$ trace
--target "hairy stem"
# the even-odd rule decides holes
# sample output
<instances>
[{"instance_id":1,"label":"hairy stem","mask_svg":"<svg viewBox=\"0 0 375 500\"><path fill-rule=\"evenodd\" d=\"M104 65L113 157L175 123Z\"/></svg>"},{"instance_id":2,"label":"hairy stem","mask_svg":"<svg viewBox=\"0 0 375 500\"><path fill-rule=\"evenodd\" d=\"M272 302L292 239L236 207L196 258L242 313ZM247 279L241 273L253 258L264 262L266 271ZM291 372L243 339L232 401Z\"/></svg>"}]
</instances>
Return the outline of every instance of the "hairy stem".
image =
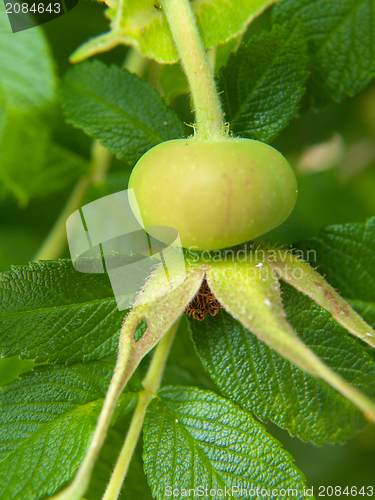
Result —
<instances>
[{"instance_id":1,"label":"hairy stem","mask_svg":"<svg viewBox=\"0 0 375 500\"><path fill-rule=\"evenodd\" d=\"M160 0L167 17L178 52L181 59L182 65L187 76L194 104L196 119L196 136L205 139L220 139L225 138L225 127L223 119L223 113L213 77L209 66L206 55L195 21L189 0Z\"/></svg>"},{"instance_id":2,"label":"hairy stem","mask_svg":"<svg viewBox=\"0 0 375 500\"><path fill-rule=\"evenodd\" d=\"M88 487L92 471L106 436L108 428L118 400L128 380L126 368L128 363L132 346L132 342L128 335L127 337L120 337L119 350L116 366L107 392L99 418L90 444L83 461L72 483L65 489L52 498L55 500L80 500L84 494Z\"/></svg>"},{"instance_id":3,"label":"hairy stem","mask_svg":"<svg viewBox=\"0 0 375 500\"><path fill-rule=\"evenodd\" d=\"M91 442L81 465L73 481L70 485L55 496L50 500L80 500L87 490L93 469L101 448L106 437L108 428L118 400L129 378L127 367L133 343L130 337L120 337L119 352L116 365ZM140 393L138 402L125 443L108 486L105 498L117 498L139 436L148 404L155 396L155 392L159 386L172 341L179 322L176 322L160 341L156 349L151 365L143 382L144 390Z\"/></svg>"},{"instance_id":4,"label":"hairy stem","mask_svg":"<svg viewBox=\"0 0 375 500\"><path fill-rule=\"evenodd\" d=\"M150 402L155 397L156 392L160 385L162 376L175 333L178 327L179 321L177 321L164 336L159 343L157 347L149 369L143 382L144 389L139 395L139 400L131 421L130 427L120 454L103 498L103 500L117 500L118 498L133 454L141 432L147 408Z\"/></svg>"}]
</instances>

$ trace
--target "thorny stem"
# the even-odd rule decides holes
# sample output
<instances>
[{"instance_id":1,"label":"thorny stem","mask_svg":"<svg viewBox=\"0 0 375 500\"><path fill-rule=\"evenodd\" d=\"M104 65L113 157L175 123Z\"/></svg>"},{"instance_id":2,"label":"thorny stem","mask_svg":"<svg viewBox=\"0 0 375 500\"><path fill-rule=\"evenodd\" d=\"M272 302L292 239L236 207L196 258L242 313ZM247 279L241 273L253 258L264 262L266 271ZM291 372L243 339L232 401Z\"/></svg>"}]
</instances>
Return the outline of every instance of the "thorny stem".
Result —
<instances>
[{"instance_id":1,"label":"thorny stem","mask_svg":"<svg viewBox=\"0 0 375 500\"><path fill-rule=\"evenodd\" d=\"M111 478L102 500L117 500L119 496L123 482L126 476L131 459L141 432L147 408L150 402L155 396L155 394L160 385L162 376L168 356L179 322L178 320L164 336L159 343L157 347L149 369L143 382L144 389L139 395L138 403L132 418L128 433Z\"/></svg>"},{"instance_id":2,"label":"thorny stem","mask_svg":"<svg viewBox=\"0 0 375 500\"><path fill-rule=\"evenodd\" d=\"M220 102L213 77L209 66L205 52L195 21L189 0L160 0L169 23L176 46L185 72L188 79L190 89L194 104L196 119L196 137L213 140L225 138L225 126Z\"/></svg>"}]
</instances>

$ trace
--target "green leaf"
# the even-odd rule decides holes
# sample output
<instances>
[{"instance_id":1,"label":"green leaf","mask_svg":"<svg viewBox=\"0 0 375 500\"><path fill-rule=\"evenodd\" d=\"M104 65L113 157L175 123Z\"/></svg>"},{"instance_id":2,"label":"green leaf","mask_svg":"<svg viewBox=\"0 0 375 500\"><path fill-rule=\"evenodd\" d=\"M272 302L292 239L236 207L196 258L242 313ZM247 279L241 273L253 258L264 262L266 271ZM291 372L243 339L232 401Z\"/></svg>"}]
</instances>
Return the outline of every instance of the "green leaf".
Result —
<instances>
[{"instance_id":1,"label":"green leaf","mask_svg":"<svg viewBox=\"0 0 375 500\"><path fill-rule=\"evenodd\" d=\"M375 216L362 223L351 223L331 226L321 231L319 237L308 239L295 246L304 253L314 267L318 266L319 273L325 276L326 280L334 287L367 322L375 328Z\"/></svg>"},{"instance_id":2,"label":"green leaf","mask_svg":"<svg viewBox=\"0 0 375 500\"><path fill-rule=\"evenodd\" d=\"M0 454L0 493L2 500L35 500L45 498L61 488L74 474L81 462L92 436L113 370L113 366L102 361L83 365L41 367L20 377L17 381L5 387L0 394L1 411ZM120 397L112 423L133 409L137 401L137 393L127 392Z\"/></svg>"},{"instance_id":3,"label":"green leaf","mask_svg":"<svg viewBox=\"0 0 375 500\"><path fill-rule=\"evenodd\" d=\"M241 42L241 36L236 36L238 37L233 38L226 43L220 45L216 47L215 62L215 75L219 73L220 68L226 64L231 53L237 50L239 45Z\"/></svg>"},{"instance_id":4,"label":"green leaf","mask_svg":"<svg viewBox=\"0 0 375 500\"><path fill-rule=\"evenodd\" d=\"M98 53L111 49L121 44L132 45L136 47L149 57L161 63L172 63L177 61L178 56L167 20L160 3L153 0L127 0L126 5L113 3L107 12L107 16L111 22L111 30L81 46L71 57L72 62L79 62L86 58ZM233 0L229 2L225 0L192 0L191 4L197 21L197 25L204 45L207 50L215 46L226 42L233 38L242 34L250 22L267 8L279 0Z\"/></svg>"},{"instance_id":5,"label":"green leaf","mask_svg":"<svg viewBox=\"0 0 375 500\"><path fill-rule=\"evenodd\" d=\"M212 392L199 390L194 388L167 387L158 391L158 398L152 401L146 413L144 432L144 461L146 474L154 496L159 500L168 497L168 487L179 492L173 497L178 499L188 496L187 490L201 487L204 495L205 488L218 490L227 488L226 492L210 494L210 498L228 497L228 491L236 498L257 498L263 488L271 493L268 498L279 499L278 490L292 488L297 491L295 498L314 498L303 494L306 487L305 478L293 463L292 457L282 449L280 443L266 432L261 424L257 423L248 412ZM259 488L259 493L240 493L241 488L249 490Z\"/></svg>"},{"instance_id":6,"label":"green leaf","mask_svg":"<svg viewBox=\"0 0 375 500\"><path fill-rule=\"evenodd\" d=\"M375 403L368 397L325 364L298 336L286 318L281 299L280 287L276 275L271 266L267 261L268 256L266 252L257 250L254 254L246 255L246 259L226 261L212 263L211 267L207 272L207 281L213 293L220 303L237 319L256 336L279 354L309 374L323 380L363 411L369 420L375 421Z\"/></svg>"},{"instance_id":7,"label":"green leaf","mask_svg":"<svg viewBox=\"0 0 375 500\"><path fill-rule=\"evenodd\" d=\"M83 129L87 134L99 140L108 150L131 163L137 161L141 155L153 146L164 141L184 136L184 126L173 110L167 107L158 93L145 81L127 71L122 71L115 66L108 67L96 60L92 62L87 62L71 69L67 72L62 85L63 106L68 122L79 128Z\"/></svg>"},{"instance_id":8,"label":"green leaf","mask_svg":"<svg viewBox=\"0 0 375 500\"><path fill-rule=\"evenodd\" d=\"M2 95L7 108L16 109L20 111L27 111L31 109L43 107L51 102L55 96L56 79L54 73L54 66L47 41L40 27L35 27L31 30L8 34L9 22L4 3L0 2L0 9L0 96Z\"/></svg>"},{"instance_id":9,"label":"green leaf","mask_svg":"<svg viewBox=\"0 0 375 500\"><path fill-rule=\"evenodd\" d=\"M77 272L69 260L34 263L27 266L13 267L11 271L0 275L0 342L2 354L6 356L19 355L23 358L35 359L40 362L64 362L68 363L101 359L116 352L119 332L125 312L118 310L109 279L107 274L93 274Z\"/></svg>"},{"instance_id":10,"label":"green leaf","mask_svg":"<svg viewBox=\"0 0 375 500\"><path fill-rule=\"evenodd\" d=\"M336 101L342 101L347 95L352 96L364 89L372 80L375 75L375 32L373 28L374 22L373 14L375 6L375 0L342 0L334 2L328 2L324 0L285 0L274 7L274 22L282 23L294 18L304 23L312 60L312 77L309 83L312 93L313 103L318 106L326 103L326 94Z\"/></svg>"},{"instance_id":11,"label":"green leaf","mask_svg":"<svg viewBox=\"0 0 375 500\"><path fill-rule=\"evenodd\" d=\"M171 65L164 65L159 72L158 81L167 104L170 104L173 99L178 96L189 92L189 85L186 77L180 63Z\"/></svg>"},{"instance_id":12,"label":"green leaf","mask_svg":"<svg viewBox=\"0 0 375 500\"><path fill-rule=\"evenodd\" d=\"M111 417L124 388L140 362L143 358L160 340L169 342L178 325L177 321L183 313L187 305L197 293L203 278L204 271L200 268L186 274L184 261L179 250L171 246L163 251L163 262L156 266L142 289L138 294L131 310L123 323L120 335L118 356L114 372L93 439L88 449L84 460L73 482L55 497L61 500L79 500L86 491L89 485L89 480L99 452L103 443L103 438L108 428ZM140 340L136 341L135 336L137 325L142 322L147 322L147 328ZM167 266L167 272L163 266Z\"/></svg>"},{"instance_id":13,"label":"green leaf","mask_svg":"<svg viewBox=\"0 0 375 500\"><path fill-rule=\"evenodd\" d=\"M226 119L230 124L231 130L237 135L244 137L266 141L272 140L288 123L298 110L298 104L304 93L304 84L308 76L307 69L308 60L306 43L300 25L293 23L285 26L274 26L271 32L264 32L260 35L252 37L246 45L241 45L237 51L230 56L227 64L220 72L219 87L222 91L221 96Z\"/></svg>"},{"instance_id":14,"label":"green leaf","mask_svg":"<svg viewBox=\"0 0 375 500\"><path fill-rule=\"evenodd\" d=\"M222 310L214 317L207 315L203 322L192 319L189 321L197 351L204 365L223 394L244 408L252 412L264 422L271 420L284 429L306 441L310 440L319 445L329 442L343 442L352 437L367 424L366 419L353 405L323 382L308 375L261 342L247 329L227 313ZM327 313L286 284L283 288L283 304L289 321L305 344L328 365L369 396L375 398L375 362L354 339L350 338Z\"/></svg>"},{"instance_id":15,"label":"green leaf","mask_svg":"<svg viewBox=\"0 0 375 500\"><path fill-rule=\"evenodd\" d=\"M204 45L207 50L213 47L224 43L244 33L248 25L258 16L271 5L275 4L279 0L232 0L230 3L225 0L193 0L193 9L196 15L198 28L202 37Z\"/></svg>"},{"instance_id":16,"label":"green leaf","mask_svg":"<svg viewBox=\"0 0 375 500\"><path fill-rule=\"evenodd\" d=\"M285 250L281 249L274 250L270 249L267 255L268 261L275 273L285 281L309 297L315 302L326 310L331 313L335 320L351 333L373 347L375 347L375 331L350 306L329 284L321 275L302 259Z\"/></svg>"},{"instance_id":17,"label":"green leaf","mask_svg":"<svg viewBox=\"0 0 375 500\"><path fill-rule=\"evenodd\" d=\"M6 120L2 131L0 128L0 199L5 199L11 197L18 199L21 205L25 205L31 198L56 192L73 183L81 175L87 171L88 165L87 161L55 143L51 141L51 125L35 113L20 113L16 111L7 111Z\"/></svg>"},{"instance_id":18,"label":"green leaf","mask_svg":"<svg viewBox=\"0 0 375 500\"><path fill-rule=\"evenodd\" d=\"M45 164L47 147L50 138L50 134L45 124L39 117L31 114L23 114L13 111L8 111L6 122L0 137L0 198L5 198L10 195L18 199L22 204L26 204L29 198L37 193L40 186L40 176Z\"/></svg>"},{"instance_id":19,"label":"green leaf","mask_svg":"<svg viewBox=\"0 0 375 500\"><path fill-rule=\"evenodd\" d=\"M33 367L33 362L29 360L21 360L17 357L13 357L9 358L0 358L0 387L1 387L8 383L13 381L21 374L31 370Z\"/></svg>"},{"instance_id":20,"label":"green leaf","mask_svg":"<svg viewBox=\"0 0 375 500\"><path fill-rule=\"evenodd\" d=\"M333 287L337 288L344 297L350 300L356 300L369 303L375 302L375 278L374 274L375 264L375 216L362 223L350 223L330 226L322 230L318 238L310 238L295 246L304 252L312 265L318 266L319 272L325 275L326 279Z\"/></svg>"}]
</instances>

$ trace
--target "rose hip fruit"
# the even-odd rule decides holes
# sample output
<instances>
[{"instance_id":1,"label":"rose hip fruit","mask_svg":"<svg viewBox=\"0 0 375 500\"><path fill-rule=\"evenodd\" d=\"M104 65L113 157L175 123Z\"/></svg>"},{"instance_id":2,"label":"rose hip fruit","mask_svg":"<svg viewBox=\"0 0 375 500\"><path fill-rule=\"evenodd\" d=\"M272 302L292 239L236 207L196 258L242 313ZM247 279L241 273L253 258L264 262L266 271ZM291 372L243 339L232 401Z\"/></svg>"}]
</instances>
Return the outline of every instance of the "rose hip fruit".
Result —
<instances>
[{"instance_id":1,"label":"rose hip fruit","mask_svg":"<svg viewBox=\"0 0 375 500\"><path fill-rule=\"evenodd\" d=\"M255 140L245 139L228 139L215 141L192 139L178 139L162 143L152 148L142 156L134 168L129 181L129 188L133 188L146 231L148 226L170 226L178 230L183 248L218 249L242 243L260 236L281 224L289 216L295 205L297 196L297 185L294 173L288 162L277 150L266 144Z\"/></svg>"}]
</instances>

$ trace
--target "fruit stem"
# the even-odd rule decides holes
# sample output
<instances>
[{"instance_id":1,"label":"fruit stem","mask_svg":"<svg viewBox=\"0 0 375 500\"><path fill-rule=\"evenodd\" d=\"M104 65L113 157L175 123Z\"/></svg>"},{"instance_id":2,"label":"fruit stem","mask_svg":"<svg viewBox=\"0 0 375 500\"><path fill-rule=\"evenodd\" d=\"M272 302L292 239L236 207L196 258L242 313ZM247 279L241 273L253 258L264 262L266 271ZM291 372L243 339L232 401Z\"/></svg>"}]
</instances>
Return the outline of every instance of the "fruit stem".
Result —
<instances>
[{"instance_id":1,"label":"fruit stem","mask_svg":"<svg viewBox=\"0 0 375 500\"><path fill-rule=\"evenodd\" d=\"M204 47L199 34L192 9L189 0L161 0L162 7L164 10L185 72L189 82L190 89L194 104L196 119L196 131L195 136L204 139L221 139L225 138L225 126L220 102L213 77L207 59Z\"/></svg>"},{"instance_id":2,"label":"fruit stem","mask_svg":"<svg viewBox=\"0 0 375 500\"><path fill-rule=\"evenodd\" d=\"M133 415L127 435L109 483L102 500L117 500L119 496L128 468L142 429L147 408L152 399L156 396L156 392L160 385L162 376L169 353L179 322L178 320L169 330L160 341L156 348L155 353L145 378L142 383L144 390L139 393L139 398L137 406Z\"/></svg>"}]
</instances>

